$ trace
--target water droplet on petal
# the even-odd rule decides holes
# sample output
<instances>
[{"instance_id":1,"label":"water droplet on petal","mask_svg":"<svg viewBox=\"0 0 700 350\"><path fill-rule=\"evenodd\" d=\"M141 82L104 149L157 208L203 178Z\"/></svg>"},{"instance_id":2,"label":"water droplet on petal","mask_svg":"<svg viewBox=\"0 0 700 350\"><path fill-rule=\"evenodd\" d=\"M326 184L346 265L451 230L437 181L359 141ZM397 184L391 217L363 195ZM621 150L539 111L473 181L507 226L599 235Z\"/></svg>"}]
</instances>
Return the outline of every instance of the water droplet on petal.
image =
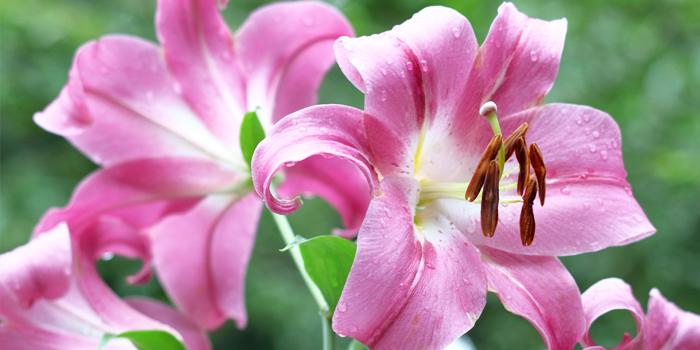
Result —
<instances>
[{"instance_id":1,"label":"water droplet on petal","mask_svg":"<svg viewBox=\"0 0 700 350\"><path fill-rule=\"evenodd\" d=\"M532 62L536 62L538 59L538 55L536 51L532 50L531 52L530 50L530 58Z\"/></svg>"},{"instance_id":2,"label":"water droplet on petal","mask_svg":"<svg viewBox=\"0 0 700 350\"><path fill-rule=\"evenodd\" d=\"M389 208L384 208L385 216L386 214L387 218L391 218L392 217L391 212L387 209Z\"/></svg>"},{"instance_id":3,"label":"water droplet on petal","mask_svg":"<svg viewBox=\"0 0 700 350\"><path fill-rule=\"evenodd\" d=\"M402 283L399 285L399 289L401 290L405 290L406 287L404 283Z\"/></svg>"},{"instance_id":4,"label":"water droplet on petal","mask_svg":"<svg viewBox=\"0 0 700 350\"><path fill-rule=\"evenodd\" d=\"M427 61L423 60L420 61L421 69L425 72L429 71L428 70L428 68Z\"/></svg>"},{"instance_id":5,"label":"water droplet on petal","mask_svg":"<svg viewBox=\"0 0 700 350\"><path fill-rule=\"evenodd\" d=\"M591 206L587 203L585 203L583 204L584 208L585 209L589 209L590 207Z\"/></svg>"},{"instance_id":6,"label":"water droplet on petal","mask_svg":"<svg viewBox=\"0 0 700 350\"><path fill-rule=\"evenodd\" d=\"M386 225L383 219L380 219L380 224L382 228L386 228Z\"/></svg>"},{"instance_id":7,"label":"water droplet on petal","mask_svg":"<svg viewBox=\"0 0 700 350\"><path fill-rule=\"evenodd\" d=\"M632 196L633 194L631 187L627 186L624 188L626 193L628 194L626 195Z\"/></svg>"},{"instance_id":8,"label":"water droplet on petal","mask_svg":"<svg viewBox=\"0 0 700 350\"><path fill-rule=\"evenodd\" d=\"M600 152L600 158L601 160L605 161L609 158L608 157L607 151L603 150L601 151Z\"/></svg>"},{"instance_id":9,"label":"water droplet on petal","mask_svg":"<svg viewBox=\"0 0 700 350\"><path fill-rule=\"evenodd\" d=\"M405 78L405 72L403 71L401 71L400 74L402 78Z\"/></svg>"},{"instance_id":10,"label":"water droplet on petal","mask_svg":"<svg viewBox=\"0 0 700 350\"><path fill-rule=\"evenodd\" d=\"M641 216L635 214L634 216L633 214L633 219L636 221L641 223L643 221L642 217L639 217Z\"/></svg>"},{"instance_id":11,"label":"water droplet on petal","mask_svg":"<svg viewBox=\"0 0 700 350\"><path fill-rule=\"evenodd\" d=\"M392 64L392 60L389 58L387 58L386 61L387 64L390 65Z\"/></svg>"},{"instance_id":12,"label":"water droplet on petal","mask_svg":"<svg viewBox=\"0 0 700 350\"><path fill-rule=\"evenodd\" d=\"M413 69L413 63L409 61L410 62L406 62L407 69L410 71L414 70Z\"/></svg>"},{"instance_id":13,"label":"water droplet on petal","mask_svg":"<svg viewBox=\"0 0 700 350\"><path fill-rule=\"evenodd\" d=\"M589 144L588 146L589 150L591 153L595 153L596 151L597 150L595 145L593 144Z\"/></svg>"},{"instance_id":14,"label":"water droplet on petal","mask_svg":"<svg viewBox=\"0 0 700 350\"><path fill-rule=\"evenodd\" d=\"M500 23L497 29L500 33L501 32L503 31L503 25L501 24Z\"/></svg>"},{"instance_id":15,"label":"water droplet on petal","mask_svg":"<svg viewBox=\"0 0 700 350\"><path fill-rule=\"evenodd\" d=\"M425 266L430 269L436 269L434 268L436 267L431 264L430 263L426 263Z\"/></svg>"},{"instance_id":16,"label":"water droplet on petal","mask_svg":"<svg viewBox=\"0 0 700 350\"><path fill-rule=\"evenodd\" d=\"M604 203L602 199L601 198L597 198L596 200L599 205L602 206L604 205Z\"/></svg>"},{"instance_id":17,"label":"water droplet on petal","mask_svg":"<svg viewBox=\"0 0 700 350\"><path fill-rule=\"evenodd\" d=\"M579 117L577 117L575 121L576 121L576 124L581 125L582 125L583 122L581 118Z\"/></svg>"},{"instance_id":18,"label":"water droplet on petal","mask_svg":"<svg viewBox=\"0 0 700 350\"><path fill-rule=\"evenodd\" d=\"M328 132L327 128L323 127L320 128L321 133L326 134L328 134Z\"/></svg>"},{"instance_id":19,"label":"water droplet on petal","mask_svg":"<svg viewBox=\"0 0 700 350\"><path fill-rule=\"evenodd\" d=\"M459 28L455 27L453 27L452 30L452 32L455 38L459 38L460 36L460 32Z\"/></svg>"},{"instance_id":20,"label":"water droplet on petal","mask_svg":"<svg viewBox=\"0 0 700 350\"><path fill-rule=\"evenodd\" d=\"M571 128L567 126L565 129L565 131L568 135L569 134L571 133Z\"/></svg>"},{"instance_id":21,"label":"water droplet on petal","mask_svg":"<svg viewBox=\"0 0 700 350\"><path fill-rule=\"evenodd\" d=\"M101 260L108 261L114 258L114 253L110 252L106 252L101 256Z\"/></svg>"},{"instance_id":22,"label":"water droplet on petal","mask_svg":"<svg viewBox=\"0 0 700 350\"><path fill-rule=\"evenodd\" d=\"M387 92L384 90L383 89L381 93L380 100L383 101L381 102L386 101L387 97Z\"/></svg>"},{"instance_id":23,"label":"water droplet on petal","mask_svg":"<svg viewBox=\"0 0 700 350\"><path fill-rule=\"evenodd\" d=\"M598 139L600 136L600 132L596 131L595 130L592 134L592 136L596 139Z\"/></svg>"},{"instance_id":24,"label":"water droplet on petal","mask_svg":"<svg viewBox=\"0 0 700 350\"><path fill-rule=\"evenodd\" d=\"M372 83L370 81L366 81L365 84L367 94L368 92L369 94L372 90Z\"/></svg>"},{"instance_id":25,"label":"water droplet on petal","mask_svg":"<svg viewBox=\"0 0 700 350\"><path fill-rule=\"evenodd\" d=\"M301 132L306 132L307 130L307 128L303 126L301 126L297 129Z\"/></svg>"},{"instance_id":26,"label":"water droplet on petal","mask_svg":"<svg viewBox=\"0 0 700 350\"><path fill-rule=\"evenodd\" d=\"M584 130L584 134L587 135L591 134L590 133L590 129L589 128L585 128Z\"/></svg>"},{"instance_id":27,"label":"water droplet on petal","mask_svg":"<svg viewBox=\"0 0 700 350\"><path fill-rule=\"evenodd\" d=\"M377 265L379 265L381 261L377 258L374 258L371 260L372 264Z\"/></svg>"},{"instance_id":28,"label":"water droplet on petal","mask_svg":"<svg viewBox=\"0 0 700 350\"><path fill-rule=\"evenodd\" d=\"M387 71L386 70L382 68L381 71L382 75L386 76L387 75Z\"/></svg>"},{"instance_id":29,"label":"water droplet on petal","mask_svg":"<svg viewBox=\"0 0 700 350\"><path fill-rule=\"evenodd\" d=\"M560 189L560 192L565 195L569 195L571 193L570 189L566 186L565 186Z\"/></svg>"},{"instance_id":30,"label":"water droplet on petal","mask_svg":"<svg viewBox=\"0 0 700 350\"><path fill-rule=\"evenodd\" d=\"M618 146L618 144L616 140L613 140L612 142L612 146L613 148L617 148Z\"/></svg>"}]
</instances>

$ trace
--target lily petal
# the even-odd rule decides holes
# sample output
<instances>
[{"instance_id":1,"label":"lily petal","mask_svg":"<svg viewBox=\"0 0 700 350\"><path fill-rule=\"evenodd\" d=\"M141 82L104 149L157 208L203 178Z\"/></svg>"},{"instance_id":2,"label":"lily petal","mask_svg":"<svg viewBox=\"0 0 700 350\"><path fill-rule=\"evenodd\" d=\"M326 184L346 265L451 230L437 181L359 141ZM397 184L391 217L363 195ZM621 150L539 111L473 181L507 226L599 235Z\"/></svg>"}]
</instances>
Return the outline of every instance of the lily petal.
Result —
<instances>
[{"instance_id":1,"label":"lily petal","mask_svg":"<svg viewBox=\"0 0 700 350\"><path fill-rule=\"evenodd\" d=\"M326 158L319 156L312 156L287 169L285 173L285 180L277 192L281 198L291 198L298 194L303 194L307 196L318 195L334 207L340 215L345 229L335 229L333 234L350 239L356 235L364 219L370 200L369 187L362 173L353 163L337 158Z\"/></svg>"},{"instance_id":2,"label":"lily petal","mask_svg":"<svg viewBox=\"0 0 700 350\"><path fill-rule=\"evenodd\" d=\"M700 341L700 316L680 309L674 303L670 302L654 287L650 293L647 312L646 349L651 350L663 349L686 350L696 349Z\"/></svg>"},{"instance_id":3,"label":"lily petal","mask_svg":"<svg viewBox=\"0 0 700 350\"><path fill-rule=\"evenodd\" d=\"M512 3L503 3L498 10L498 15L492 24L486 39L480 50L483 58L484 91L483 102L493 101L497 104L499 115L506 116L541 104L545 96L553 85L558 72L561 56L563 50L567 25L566 18L549 22L537 19L532 19L519 12Z\"/></svg>"},{"instance_id":4,"label":"lily petal","mask_svg":"<svg viewBox=\"0 0 700 350\"><path fill-rule=\"evenodd\" d=\"M230 152L218 141L188 106L179 94L157 46L139 38L115 35L102 38L98 41L85 44L76 52L68 83L58 98L42 112L35 114L34 119L42 128L65 137L97 164L105 166L136 159L170 156L218 159L233 162Z\"/></svg>"},{"instance_id":5,"label":"lily petal","mask_svg":"<svg viewBox=\"0 0 700 350\"><path fill-rule=\"evenodd\" d=\"M471 328L485 305L486 279L478 254L462 234L449 224L448 220L440 216L423 217L419 221L420 228L412 224L413 214L411 208L415 207L419 185L416 180L408 178L385 178L380 184L380 194L372 200L364 223L358 236L358 248L354 263L333 318L333 329L339 334L351 336L373 349L442 349Z\"/></svg>"},{"instance_id":6,"label":"lily petal","mask_svg":"<svg viewBox=\"0 0 700 350\"><path fill-rule=\"evenodd\" d=\"M163 159L144 159L127 162L94 172L79 184L67 206L61 209L50 209L35 228L35 233L52 228L60 222L66 222L72 230L78 231L81 225L87 224L98 215L131 205L168 198L201 197L209 193L224 189L240 179L240 175L224 164L196 159L161 158Z\"/></svg>"},{"instance_id":7,"label":"lily petal","mask_svg":"<svg viewBox=\"0 0 700 350\"><path fill-rule=\"evenodd\" d=\"M252 165L253 180L257 193L261 195L270 210L280 214L290 214L300 207L303 201L298 197L292 200L278 199L273 196L269 188L276 172L285 165L292 166L296 163L314 155L333 156L350 161L361 170L373 191L378 180L368 160L371 153L364 134L362 111L351 107L336 105L321 105L307 108L285 117L275 126L270 134L275 138L268 137L259 144L253 156Z\"/></svg>"},{"instance_id":8,"label":"lily petal","mask_svg":"<svg viewBox=\"0 0 700 350\"><path fill-rule=\"evenodd\" d=\"M271 126L283 117L300 109L313 105L317 102L317 90L326 72L335 62L332 46L337 37L354 35L352 27L341 13L333 7L320 2L297 2L275 3L260 8L252 13L237 32L237 46L241 65L247 80L247 104L251 110L260 106L261 121Z\"/></svg>"},{"instance_id":9,"label":"lily petal","mask_svg":"<svg viewBox=\"0 0 700 350\"><path fill-rule=\"evenodd\" d=\"M234 40L227 25L218 10L216 0L193 1L189 0L159 0L156 15L156 30L158 38L163 47L168 68L177 81L185 99L192 108L202 119L212 133L232 151L238 150L240 127L243 115L247 112L245 92L245 79L239 67L239 60L234 50Z\"/></svg>"},{"instance_id":10,"label":"lily petal","mask_svg":"<svg viewBox=\"0 0 700 350\"><path fill-rule=\"evenodd\" d=\"M210 195L188 212L171 215L149 230L152 245L153 263L160 280L175 304L189 317L204 329L217 329L228 318L236 319L237 327L244 328L247 322L244 299L244 288L245 274L252 249L262 204L254 193L237 200L231 195Z\"/></svg>"},{"instance_id":11,"label":"lily petal","mask_svg":"<svg viewBox=\"0 0 700 350\"><path fill-rule=\"evenodd\" d=\"M629 334L625 334L620 344L612 350L621 350L644 349L645 334L644 330L646 321L640 304L634 297L630 286L622 280L615 278L609 278L600 281L593 285L581 295L584 313L586 318L586 331L580 341L581 344L584 348L596 345L591 338L588 330L594 321L600 316L612 310L628 310L634 318L637 325L637 335L633 340Z\"/></svg>"},{"instance_id":12,"label":"lily petal","mask_svg":"<svg viewBox=\"0 0 700 350\"><path fill-rule=\"evenodd\" d=\"M3 311L3 316L7 317L5 310L14 308L9 304L17 304L23 308L30 308L38 298L55 299L65 294L68 290L72 273L71 243L68 228L65 224L60 224L50 232L35 239L32 243L17 248L10 252L0 255L0 265L2 265L2 273L0 277L0 292L3 296L0 300Z\"/></svg>"},{"instance_id":13,"label":"lily petal","mask_svg":"<svg viewBox=\"0 0 700 350\"><path fill-rule=\"evenodd\" d=\"M489 289L497 294L506 309L527 319L541 334L547 349L572 349L582 336L585 329L585 320L579 290L573 278L559 260L555 257L517 255L485 247L480 248L489 283Z\"/></svg>"},{"instance_id":14,"label":"lily petal","mask_svg":"<svg viewBox=\"0 0 700 350\"><path fill-rule=\"evenodd\" d=\"M609 115L589 107L563 104L551 104L503 118L502 123L505 134L512 131L524 122L530 124L527 141L536 142L542 151L547 169L547 197L545 206L533 205L537 228L532 246L522 247L519 235L519 218L522 203L515 203L499 208L500 221L494 237L485 238L478 232L466 231L473 242L518 254L533 255L570 255L598 250L611 246L628 244L653 234L655 230L632 195L631 188L627 182L620 151L620 135L618 127ZM445 204L445 209L459 227L472 227L470 215L478 215L474 206L465 203ZM516 181L512 175L512 182Z\"/></svg>"},{"instance_id":15,"label":"lily petal","mask_svg":"<svg viewBox=\"0 0 700 350\"><path fill-rule=\"evenodd\" d=\"M195 325L192 321L176 311L171 307L165 304L155 300L139 297L131 297L124 299L131 307L154 319L169 325L179 332L182 336L185 344L188 350L208 350L212 348L208 337L206 333Z\"/></svg>"}]
</instances>

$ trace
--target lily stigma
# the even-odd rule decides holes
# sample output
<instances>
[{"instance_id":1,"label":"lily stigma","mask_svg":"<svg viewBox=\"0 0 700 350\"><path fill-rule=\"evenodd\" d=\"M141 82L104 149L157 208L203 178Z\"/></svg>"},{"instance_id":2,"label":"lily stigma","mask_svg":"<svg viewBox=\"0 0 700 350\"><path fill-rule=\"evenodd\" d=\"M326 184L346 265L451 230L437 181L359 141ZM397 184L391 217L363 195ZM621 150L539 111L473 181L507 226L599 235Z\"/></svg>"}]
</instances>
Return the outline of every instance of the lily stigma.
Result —
<instances>
[{"instance_id":1,"label":"lily stigma","mask_svg":"<svg viewBox=\"0 0 700 350\"><path fill-rule=\"evenodd\" d=\"M497 115L497 105L490 101L481 106L479 114L487 118L493 130L494 135L484 151L470 181L465 183L439 182L420 180L420 195L417 209L423 208L433 200L443 198L464 199L470 202L481 203L481 223L483 235L490 238L494 235L498 221L498 204L506 205L522 201L523 205L520 217L520 230L522 245L527 247L533 243L535 232L535 221L532 207L539 188L540 203L544 207L546 185L545 181L546 169L541 151L535 142L531 143L528 150L525 139L529 126L526 121L504 141ZM514 154L517 160L517 164L504 173L506 163ZM517 180L513 183L508 177L516 170L520 171ZM517 187L517 195L520 199L506 192ZM534 174L529 173L531 165L534 170ZM505 193L505 198L501 198L500 192ZM416 162L416 174L420 163ZM503 180L504 184L499 184Z\"/></svg>"}]
</instances>

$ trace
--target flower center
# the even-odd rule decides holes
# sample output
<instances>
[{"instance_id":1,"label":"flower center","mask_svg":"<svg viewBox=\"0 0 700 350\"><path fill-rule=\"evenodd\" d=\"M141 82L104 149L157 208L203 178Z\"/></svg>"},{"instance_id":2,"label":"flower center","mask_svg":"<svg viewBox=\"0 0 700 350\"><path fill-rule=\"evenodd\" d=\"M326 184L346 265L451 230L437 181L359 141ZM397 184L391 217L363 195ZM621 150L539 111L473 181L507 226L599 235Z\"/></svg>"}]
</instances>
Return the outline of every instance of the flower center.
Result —
<instances>
[{"instance_id":1,"label":"flower center","mask_svg":"<svg viewBox=\"0 0 700 350\"><path fill-rule=\"evenodd\" d=\"M497 109L495 103L487 102L480 108L480 114L487 118L493 130L494 135L484 151L481 157L471 180L465 183L439 182L422 181L419 202L419 206L423 206L436 199L447 198L465 200L481 204L481 221L482 231L485 236L490 237L494 235L498 221L498 209L499 203L510 203L519 202L523 203L520 219L520 229L522 245L528 246L533 243L535 231L535 223L533 209L534 201L539 189L540 204L544 206L545 192L545 182L546 170L541 152L536 143L531 143L528 149L525 139L529 124L524 123L504 141L497 115ZM522 199L500 199L500 192L517 186L517 195ZM518 168L519 173L517 182L500 185L501 179L507 176ZM504 175L505 162L515 153L518 165ZM529 174L531 166L534 171L534 175Z\"/></svg>"}]
</instances>

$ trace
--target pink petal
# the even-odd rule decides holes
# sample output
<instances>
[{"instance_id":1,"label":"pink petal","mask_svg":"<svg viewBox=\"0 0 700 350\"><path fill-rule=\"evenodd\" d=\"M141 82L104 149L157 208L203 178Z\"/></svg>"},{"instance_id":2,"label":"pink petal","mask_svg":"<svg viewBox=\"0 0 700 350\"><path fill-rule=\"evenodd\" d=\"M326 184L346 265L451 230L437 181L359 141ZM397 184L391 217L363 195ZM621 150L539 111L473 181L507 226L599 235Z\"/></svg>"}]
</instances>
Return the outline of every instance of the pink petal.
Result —
<instances>
[{"instance_id":1,"label":"pink petal","mask_svg":"<svg viewBox=\"0 0 700 350\"><path fill-rule=\"evenodd\" d=\"M362 111L354 108L336 105L324 105L307 108L283 118L272 130L269 136L258 145L252 161L253 179L256 191L260 194L270 210L282 214L289 214L295 211L303 202L298 197L292 200L280 199L275 198L270 191L269 187L276 172L285 165L292 166L296 163L314 155L333 156L350 161L356 165L365 176L372 191L377 181L376 175L368 160L371 153L364 134Z\"/></svg>"},{"instance_id":2,"label":"pink petal","mask_svg":"<svg viewBox=\"0 0 700 350\"><path fill-rule=\"evenodd\" d=\"M100 338L90 338L74 334L47 331L42 329L26 328L19 329L11 325L3 324L0 327L0 348L4 349L19 350L63 350L67 349L76 350L95 350L100 342ZM128 339L114 339L103 348L103 350L137 350Z\"/></svg>"},{"instance_id":3,"label":"pink petal","mask_svg":"<svg viewBox=\"0 0 700 350\"><path fill-rule=\"evenodd\" d=\"M317 99L316 92L326 72L335 62L332 46L334 40L341 36L354 36L352 28L343 15L336 9L321 2L310 2L296 2L276 3L264 6L252 13L237 32L237 46L242 68L246 76L249 108L262 107L259 113L266 124L270 124L293 112L316 103Z\"/></svg>"},{"instance_id":4,"label":"pink petal","mask_svg":"<svg viewBox=\"0 0 700 350\"><path fill-rule=\"evenodd\" d=\"M526 318L541 334L547 349L572 349L582 336L585 329L585 320L578 288L573 278L559 260L553 257L517 255L481 246L480 251L485 266L490 290L497 294L507 310Z\"/></svg>"},{"instance_id":5,"label":"pink petal","mask_svg":"<svg viewBox=\"0 0 700 350\"><path fill-rule=\"evenodd\" d=\"M137 310L154 319L169 325L178 331L182 336L185 344L188 350L208 350L212 348L208 337L206 333L195 325L192 321L188 319L167 305L155 300L139 297L130 297L125 300L128 304Z\"/></svg>"},{"instance_id":6,"label":"pink petal","mask_svg":"<svg viewBox=\"0 0 700 350\"><path fill-rule=\"evenodd\" d=\"M655 230L632 195L631 188L625 179L626 175L620 154L620 134L617 126L609 115L589 107L561 104L552 104L501 119L504 133L508 134L525 121L530 124L526 142L536 142L542 151L547 169L547 199L544 207L534 204L536 231L533 245L524 248L520 241L519 220L522 204L515 203L499 208L499 223L493 238L484 237L479 230L464 230L475 244L484 245L518 254L535 255L570 255L599 250L611 246L628 244L653 234ZM473 219L479 217L479 206L464 202L452 204L446 202L442 205L459 227L474 227ZM517 174L502 180L501 185L516 182ZM515 189L505 193L515 197Z\"/></svg>"},{"instance_id":7,"label":"pink petal","mask_svg":"<svg viewBox=\"0 0 700 350\"><path fill-rule=\"evenodd\" d=\"M600 281L593 285L581 295L584 313L586 317L586 331L580 341L581 344L584 348L596 345L591 338L588 330L595 320L602 315L612 310L628 310L635 319L637 326L637 335L634 339L630 339L629 333L624 335L622 343L612 350L621 350L644 349L645 325L645 321L644 314L639 303L634 297L630 286L620 279L614 278L609 278Z\"/></svg>"},{"instance_id":8,"label":"pink petal","mask_svg":"<svg viewBox=\"0 0 700 350\"><path fill-rule=\"evenodd\" d=\"M229 29L218 10L216 0L193 1L189 0L159 0L156 15L156 30L159 40L163 46L168 67L179 84L184 98L216 137L232 150L238 150L240 126L243 115L246 111L245 81L238 65L238 58L234 50L234 41Z\"/></svg>"},{"instance_id":9,"label":"pink petal","mask_svg":"<svg viewBox=\"0 0 700 350\"><path fill-rule=\"evenodd\" d=\"M175 304L190 318L202 328L211 329L217 328L228 318L234 319L240 329L246 326L247 319L244 300L244 287L245 275L253 244L262 204L256 194L252 193L238 200L229 195L210 195L191 210L185 213L170 216L149 230L151 239L154 265L161 282Z\"/></svg>"},{"instance_id":10,"label":"pink petal","mask_svg":"<svg viewBox=\"0 0 700 350\"><path fill-rule=\"evenodd\" d=\"M335 44L336 58L341 69L351 82L365 94L365 130L373 152L373 163L383 177L413 173L415 153L418 146L421 128L425 114L426 102L423 93L422 77L419 60L408 47L396 38L394 33L390 31L369 37L351 38L340 38Z\"/></svg>"},{"instance_id":11,"label":"pink petal","mask_svg":"<svg viewBox=\"0 0 700 350\"><path fill-rule=\"evenodd\" d=\"M353 337L373 349L442 349L472 327L485 305L486 281L478 253L462 234L451 226L448 220L438 214L434 216L417 218L419 226L414 226L412 209L416 203L419 185L416 180L408 178L384 178L380 184L380 194L372 200L364 223L358 236L358 249L353 266L333 317L333 328L337 333Z\"/></svg>"},{"instance_id":12,"label":"pink petal","mask_svg":"<svg viewBox=\"0 0 700 350\"><path fill-rule=\"evenodd\" d=\"M652 350L663 349L686 350L696 349L700 341L700 316L680 309L674 303L670 302L655 288L651 290L647 313L646 350Z\"/></svg>"},{"instance_id":13,"label":"pink petal","mask_svg":"<svg viewBox=\"0 0 700 350\"><path fill-rule=\"evenodd\" d=\"M368 184L363 174L355 165L338 158L326 158L319 156L312 156L287 169L284 182L277 191L278 195L284 198L290 198L300 193L309 196L317 194L335 208L340 215L345 228L344 230L336 229L334 233L343 237L350 238L356 235L364 219L370 199Z\"/></svg>"},{"instance_id":14,"label":"pink petal","mask_svg":"<svg viewBox=\"0 0 700 350\"><path fill-rule=\"evenodd\" d=\"M180 95L157 46L138 38L123 36L107 36L98 41L85 44L77 51L70 74L70 80L58 98L42 112L35 114L35 121L45 129L63 136L95 162L104 166L141 158L170 156L187 157L233 161L231 152L215 139L207 128L188 106Z\"/></svg>"},{"instance_id":15,"label":"pink petal","mask_svg":"<svg viewBox=\"0 0 700 350\"><path fill-rule=\"evenodd\" d=\"M68 227L64 224L60 224L52 230L32 241L28 244L17 248L0 256L0 264L2 268L0 278L0 292L2 296L0 300L3 310L10 308L9 304L17 304L24 309L32 306L38 298L54 299L59 298L67 292L69 287L72 268L71 242ZM3 312L4 317L8 316Z\"/></svg>"},{"instance_id":16,"label":"pink petal","mask_svg":"<svg viewBox=\"0 0 700 350\"><path fill-rule=\"evenodd\" d=\"M163 158L137 160L119 164L105 169L100 169L83 180L76 189L67 207L60 209L52 209L47 212L35 229L35 233L44 231L63 221L67 222L71 230L78 231L80 226L88 223L97 216L113 210L146 202L155 201L166 198L175 198L200 197L235 184L240 179L240 175L230 168L220 163L194 159Z\"/></svg>"},{"instance_id":17,"label":"pink petal","mask_svg":"<svg viewBox=\"0 0 700 350\"><path fill-rule=\"evenodd\" d=\"M512 3L503 3L498 10L498 14L491 27L487 37L480 50L483 57L484 91L483 102L491 100L497 104L499 115L506 116L540 104L553 85L558 72L561 55L563 49L567 27L566 18L549 22L537 19L531 19L518 11Z\"/></svg>"},{"instance_id":18,"label":"pink petal","mask_svg":"<svg viewBox=\"0 0 700 350\"><path fill-rule=\"evenodd\" d=\"M402 45L413 57L414 71L420 75L422 94L415 98L425 100L425 115L431 119L415 160L423 166L418 168L417 178L429 178L434 181L463 181L462 177L471 177L472 173L470 158L475 158L473 163L477 162L483 147L475 147L482 144L477 136L480 128L490 129L486 119L478 114L481 103L483 84L480 69L473 69L477 53L478 45L469 21L457 11L443 7L429 7L417 13L406 22L393 28L391 32L401 41ZM381 95L380 100L368 99L367 104L381 102ZM487 139L483 140L483 146L491 139L487 134Z\"/></svg>"}]
</instances>

